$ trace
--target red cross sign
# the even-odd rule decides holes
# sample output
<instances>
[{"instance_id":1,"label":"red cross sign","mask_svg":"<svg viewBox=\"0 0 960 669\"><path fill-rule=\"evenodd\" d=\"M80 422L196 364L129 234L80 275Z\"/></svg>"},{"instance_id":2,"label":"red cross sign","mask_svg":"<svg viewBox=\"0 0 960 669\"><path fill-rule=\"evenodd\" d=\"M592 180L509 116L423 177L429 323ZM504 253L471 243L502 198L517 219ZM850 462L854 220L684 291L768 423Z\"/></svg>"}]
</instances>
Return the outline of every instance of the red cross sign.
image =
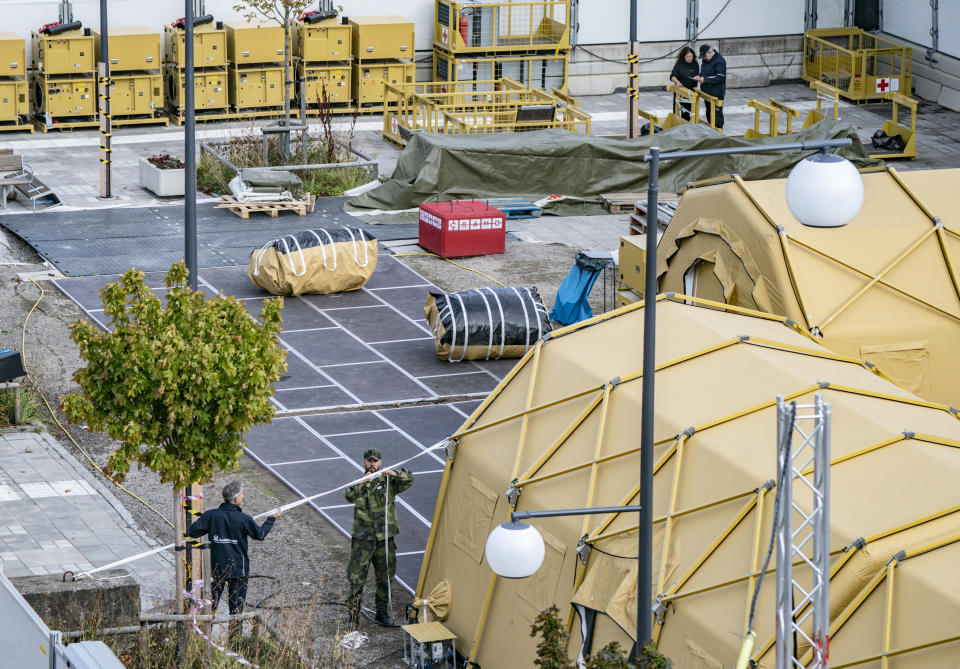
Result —
<instances>
[{"instance_id":1,"label":"red cross sign","mask_svg":"<svg viewBox=\"0 0 960 669\"><path fill-rule=\"evenodd\" d=\"M444 26L441 31L441 38L443 43L448 43L449 37L448 28Z\"/></svg>"},{"instance_id":2,"label":"red cross sign","mask_svg":"<svg viewBox=\"0 0 960 669\"><path fill-rule=\"evenodd\" d=\"M899 88L899 80L895 78L879 77L876 80L876 92L881 93L885 93L889 91L897 91Z\"/></svg>"}]
</instances>

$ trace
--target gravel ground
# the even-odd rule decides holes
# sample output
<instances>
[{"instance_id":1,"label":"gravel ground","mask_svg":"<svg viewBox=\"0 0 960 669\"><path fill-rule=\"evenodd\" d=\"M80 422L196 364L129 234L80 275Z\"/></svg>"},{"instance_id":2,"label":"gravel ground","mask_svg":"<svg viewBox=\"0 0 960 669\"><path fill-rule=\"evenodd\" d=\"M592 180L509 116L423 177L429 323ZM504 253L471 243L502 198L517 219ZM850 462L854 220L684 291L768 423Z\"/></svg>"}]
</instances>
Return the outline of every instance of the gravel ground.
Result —
<instances>
[{"instance_id":1,"label":"gravel ground","mask_svg":"<svg viewBox=\"0 0 960 669\"><path fill-rule=\"evenodd\" d=\"M284 591L267 604L283 604L284 610L271 613L271 625L289 638L304 641L320 658L320 667L330 660L343 627L343 610L321 602L344 601L346 592L345 566L349 555L349 542L307 505L285 512L268 538L250 549L254 573L280 578ZM24 349L25 361L41 392L56 406L58 396L77 390L71 376L81 363L75 346L68 336L68 324L84 317L78 307L48 282L41 282L46 293L29 318ZM552 306L558 286L571 267L576 250L560 244L540 244L510 242L504 255L458 260L460 264L474 268L508 285L537 286L548 308ZM30 247L8 235L9 249L0 244L0 346L20 349L23 324L41 291L31 282L19 280L18 273L46 270ZM222 473L204 488L211 503L218 501L220 488L229 480L240 479L245 483L245 511L255 514L297 499L282 483L248 457L243 456L237 471ZM450 291L496 284L488 279L436 258L410 255L401 259L444 290ZM396 653L384 659L377 659L400 648L400 632L365 623L360 628L370 636L370 643L353 654L347 666L404 667ZM172 491L151 471L132 469L124 484L169 518L172 511ZM162 543L172 542L173 532L157 514L116 488L115 493L146 533ZM105 434L87 432L78 426L69 426L71 434L100 466L114 446ZM259 579L252 582L247 602L256 602L275 588L275 582ZM52 420L43 417L50 431L104 482ZM142 587L162 600L173 592L171 583L145 583ZM411 597L398 588L394 589L394 617L399 619ZM366 605L372 608L372 577L366 589ZM593 309L599 310L599 299L594 299Z\"/></svg>"}]
</instances>

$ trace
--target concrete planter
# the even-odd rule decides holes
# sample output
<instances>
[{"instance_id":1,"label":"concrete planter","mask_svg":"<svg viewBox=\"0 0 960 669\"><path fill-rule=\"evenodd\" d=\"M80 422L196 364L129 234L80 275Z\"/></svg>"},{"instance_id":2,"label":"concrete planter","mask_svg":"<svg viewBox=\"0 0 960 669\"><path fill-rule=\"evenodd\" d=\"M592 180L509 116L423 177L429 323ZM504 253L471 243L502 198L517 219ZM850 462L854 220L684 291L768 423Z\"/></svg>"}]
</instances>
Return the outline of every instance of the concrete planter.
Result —
<instances>
[{"instance_id":1,"label":"concrete planter","mask_svg":"<svg viewBox=\"0 0 960 669\"><path fill-rule=\"evenodd\" d=\"M158 169L145 158L141 158L139 168L139 182L142 187L148 190L161 197L184 196L185 169Z\"/></svg>"}]
</instances>

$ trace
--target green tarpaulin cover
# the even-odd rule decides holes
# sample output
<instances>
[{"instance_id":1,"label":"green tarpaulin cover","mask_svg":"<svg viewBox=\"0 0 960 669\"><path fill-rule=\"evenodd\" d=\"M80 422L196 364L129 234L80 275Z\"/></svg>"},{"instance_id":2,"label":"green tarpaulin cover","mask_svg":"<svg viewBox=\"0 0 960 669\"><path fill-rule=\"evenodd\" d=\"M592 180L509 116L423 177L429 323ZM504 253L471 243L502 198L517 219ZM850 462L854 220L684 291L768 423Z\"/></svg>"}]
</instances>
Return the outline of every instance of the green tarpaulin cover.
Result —
<instances>
[{"instance_id":1,"label":"green tarpaulin cover","mask_svg":"<svg viewBox=\"0 0 960 669\"><path fill-rule=\"evenodd\" d=\"M349 201L349 207L394 210L414 208L426 200L475 199L518 197L533 201L557 194L580 199L572 208L569 200L560 202L554 212L582 212L585 203L599 205L602 193L645 192L649 167L642 161L650 146L659 146L662 151L686 150L787 143L817 139L852 138L853 146L836 151L859 168L884 165L882 161L870 158L850 124L826 119L798 133L771 138L748 139L725 136L703 124L686 124L654 135L630 140L589 136L561 130L475 135L413 134L402 151L392 178L382 185ZM748 180L784 177L798 160L812 152L723 156L661 162L659 185L664 192L680 192L691 182L735 173Z\"/></svg>"}]
</instances>

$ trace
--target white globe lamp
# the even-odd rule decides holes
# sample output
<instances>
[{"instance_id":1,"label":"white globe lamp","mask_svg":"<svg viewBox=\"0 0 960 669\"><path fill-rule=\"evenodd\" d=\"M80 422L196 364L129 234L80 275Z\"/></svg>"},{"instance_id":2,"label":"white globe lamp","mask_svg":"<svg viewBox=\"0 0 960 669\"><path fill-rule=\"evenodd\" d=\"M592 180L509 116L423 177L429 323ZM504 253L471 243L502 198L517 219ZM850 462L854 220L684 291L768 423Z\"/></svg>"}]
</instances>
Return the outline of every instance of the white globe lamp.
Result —
<instances>
[{"instance_id":1,"label":"white globe lamp","mask_svg":"<svg viewBox=\"0 0 960 669\"><path fill-rule=\"evenodd\" d=\"M835 154L820 152L798 162L791 171L786 184L786 199L789 210L804 225L815 227L839 227L848 224L860 212L864 197L863 181L860 174L849 161Z\"/></svg>"},{"instance_id":2,"label":"white globe lamp","mask_svg":"<svg viewBox=\"0 0 960 669\"><path fill-rule=\"evenodd\" d=\"M488 564L497 575L507 578L525 578L534 574L542 564L545 553L544 541L538 531L529 524L522 522L507 522L496 527L488 537L485 548L485 554Z\"/></svg>"}]
</instances>

